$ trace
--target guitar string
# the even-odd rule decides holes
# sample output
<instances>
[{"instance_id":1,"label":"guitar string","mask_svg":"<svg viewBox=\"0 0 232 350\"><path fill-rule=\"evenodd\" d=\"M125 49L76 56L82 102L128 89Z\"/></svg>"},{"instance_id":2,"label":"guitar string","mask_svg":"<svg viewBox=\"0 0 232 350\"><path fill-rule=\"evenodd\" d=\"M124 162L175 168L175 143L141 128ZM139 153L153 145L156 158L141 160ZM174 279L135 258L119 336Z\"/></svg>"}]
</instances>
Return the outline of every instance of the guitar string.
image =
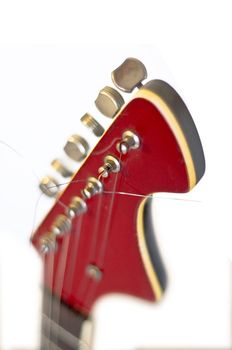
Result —
<instances>
[{"instance_id":1,"label":"guitar string","mask_svg":"<svg viewBox=\"0 0 232 350\"><path fill-rule=\"evenodd\" d=\"M101 250L98 255L99 260L98 264L100 264L102 254L105 252L107 244L110 231L110 225L113 213L113 206L114 208L116 190L118 183L119 176L119 172L118 172L115 177L116 177L112 192L112 197L110 205L109 214L107 218L107 222L105 227L103 239L103 245ZM119 162L121 163L122 154L120 154Z\"/></svg>"},{"instance_id":2,"label":"guitar string","mask_svg":"<svg viewBox=\"0 0 232 350\"><path fill-rule=\"evenodd\" d=\"M100 148L102 149L98 151L95 151L95 148L92 152L93 157L94 156L104 154L110 149L111 149L111 147L120 141L120 138L114 138L111 143L104 148Z\"/></svg>"},{"instance_id":3,"label":"guitar string","mask_svg":"<svg viewBox=\"0 0 232 350\"><path fill-rule=\"evenodd\" d=\"M108 191L104 191L101 193L110 195L114 194L118 195L127 196L146 198L158 199L165 200L171 200L189 202L202 203L202 200L192 199L185 198L171 197L166 197L157 195L156 193L147 195L139 194L139 193L116 191L117 192ZM86 182L86 180L72 180L70 181L61 183L57 185L52 185L48 187L48 189L52 189L58 186L59 187L70 184L70 183L81 182ZM44 195L43 192L42 195ZM165 193L167 192L162 192Z\"/></svg>"},{"instance_id":4,"label":"guitar string","mask_svg":"<svg viewBox=\"0 0 232 350\"><path fill-rule=\"evenodd\" d=\"M56 306L53 311L52 318L49 318L54 321L56 325L60 325L60 318L61 300L62 292L64 281L64 277L68 252L70 240L71 235L67 235L63 238L62 243L62 248L60 251L59 258L58 260L57 258L55 275L53 277L53 288L51 289L58 298L58 302ZM53 333L53 342L58 345L59 333L58 327L56 327L54 332ZM55 252L52 254L55 255Z\"/></svg>"},{"instance_id":5,"label":"guitar string","mask_svg":"<svg viewBox=\"0 0 232 350\"><path fill-rule=\"evenodd\" d=\"M109 191L102 192L106 194L113 195L132 196L144 198L152 198L155 196L151 195L143 195L136 193L125 192ZM157 198L167 200L175 200L197 202L199 203L200 201L185 199L178 198L174 198L156 197L158 196L154 197ZM77 223L81 224L83 216L82 214L77 220ZM76 247L76 253L73 249L73 256L76 256L76 260L78 255L77 253L78 247ZM57 201L64 207L66 208L67 207L62 201L58 199ZM78 232L79 230L79 234L76 235L80 238L80 228L76 230L73 231ZM69 181L72 182L81 182L85 180L76 180L74 181ZM92 291L92 294L95 290L95 288L92 288L92 290L90 288L89 291L90 292ZM39 199L40 201L41 197L45 194L41 193ZM79 338L80 343L84 341ZM87 343L84 344L84 346L88 347ZM54 263L54 260L52 260L52 267ZM72 272L70 276L72 275L73 276L74 271ZM63 186L63 184L59 184L59 186ZM73 263L73 267L77 264ZM87 299L89 299L90 295L89 296L88 294ZM95 225L96 228L98 228L98 225ZM57 315L57 320L59 317L57 313ZM99 196L99 199L103 197ZM71 259L72 262L75 259ZM97 287L96 283L94 287ZM99 205L100 209L101 205ZM96 246L95 244L94 242L94 246ZM96 238L96 235L92 235L95 236ZM58 299L61 300L61 298ZM37 205L38 207L38 202Z\"/></svg>"},{"instance_id":6,"label":"guitar string","mask_svg":"<svg viewBox=\"0 0 232 350\"><path fill-rule=\"evenodd\" d=\"M202 201L195 200L178 198L158 197L157 195L146 196L135 193L117 192L104 191L103 193L115 196L116 194L124 196L129 196L148 197L156 198L164 200L174 200L192 202L200 202ZM21 153L17 151L11 146L4 141L0 140L0 144L8 148L12 151L19 157L26 162L27 167L28 166L30 165L30 169L37 180L39 180L38 176L27 160ZM36 216L37 209L41 198L44 195L41 192L40 196L36 202L35 207L35 211L34 216ZM68 182L59 184L59 187L70 183L71 182L78 182L82 181L84 182L87 180L73 180ZM54 255L56 254L51 254L53 255L52 264L51 263L52 267L50 270L52 276L54 273ZM66 207L65 204L58 200L60 204ZM51 308L51 302L50 304L50 310Z\"/></svg>"},{"instance_id":7,"label":"guitar string","mask_svg":"<svg viewBox=\"0 0 232 350\"><path fill-rule=\"evenodd\" d=\"M55 285L55 281L53 280L54 276L54 267L55 253L52 253L52 259L50 259L51 263L48 265L52 267L51 268L48 283L50 290L53 290L53 286L55 287L58 298L61 302L62 287L64 283L63 283L66 264L66 256L64 258L65 262L60 261L63 259L60 259L58 263L58 267L56 275L60 282L60 286ZM50 348L51 336L51 331L52 319L57 324L59 324L60 310L60 304L55 310L55 315L52 307L53 301L52 293L49 297L48 308L48 314L50 321L48 328L48 337L49 341L48 345ZM45 195L44 193L41 193L36 203L35 208L34 215L32 232L34 231L34 227L36 219L36 213L41 197ZM62 250L63 257L65 250L67 256L69 244L70 236L66 240L65 249ZM57 343L58 337L58 329L60 328L55 328L55 333L53 330L53 336L55 343ZM79 343L86 348L89 345L79 338L76 337ZM67 207L58 197L57 201L60 205L66 209ZM86 180L77 180L75 182L83 182ZM44 268L45 266L45 255L43 258ZM77 220L76 225L80 224ZM59 183L59 187L63 186ZM73 229L77 232L78 230ZM63 270L60 269L63 267Z\"/></svg>"},{"instance_id":8,"label":"guitar string","mask_svg":"<svg viewBox=\"0 0 232 350\"><path fill-rule=\"evenodd\" d=\"M99 225L98 225L100 217L100 212L102 201L102 196L99 196L98 203L97 208L98 206L97 214L94 227L95 227L95 231L93 234L93 238L94 238L91 244L90 252L88 261L91 263L91 256L94 256L95 251L97 243L97 237L98 229ZM56 274L58 277L60 281L60 292L59 299L61 303L61 297L62 287L64 280L64 273L65 269L63 266L63 278L57 274ZM80 283L81 287L81 290L79 290L79 295L81 294L82 290L85 291L85 284L87 287L88 283ZM66 259L68 250L66 250L65 258L62 259L65 260L62 265L66 265ZM114 188L114 192L116 187L118 176L118 174L116 174L116 178ZM83 297L83 303L85 303L85 300L88 299L88 295L91 293L88 293L87 297ZM113 209L113 205L114 199L113 197L111 206ZM94 291L93 287L92 289L89 288L88 290L93 292ZM110 216L108 221L109 223L110 221ZM78 236L80 236L80 232L79 231ZM72 250L72 255L74 255L74 253ZM87 281L86 277L84 281ZM58 314L56 318L59 318ZM78 247L76 247L77 251ZM75 258L77 259L77 255ZM112 214L112 209L111 212ZM91 287L91 282L90 285ZM57 322L59 321L58 319Z\"/></svg>"},{"instance_id":9,"label":"guitar string","mask_svg":"<svg viewBox=\"0 0 232 350\"><path fill-rule=\"evenodd\" d=\"M105 194L113 195L114 196L116 195L129 196L129 197L134 196L144 198L152 198L155 196L151 195L147 195L149 196L139 194L137 193L122 192L112 191L104 191ZM91 296L92 298L91 294L95 292L95 288L94 287L97 287L96 283L93 287L93 288L89 288L89 291L87 297L86 295L87 300L87 302ZM192 201L194 200L192 200L177 198L169 198L159 197L159 199L163 199L176 200ZM64 208L68 207L59 199L57 199L57 203L58 201ZM71 182L84 182L84 180L80 180L76 179L78 180L70 181ZM77 219L77 224L83 217L83 215ZM39 199L39 201L44 194L42 194L44 193L40 194ZM79 231L79 235L78 233L77 236L80 237L80 233L81 229L75 231ZM83 342L84 341L79 338L79 342ZM99 202L102 197L100 194L99 198ZM88 343L84 344L83 345L88 347ZM59 184L59 186L63 186L65 184ZM99 203L99 208L101 208L101 203ZM98 228L98 225L95 225L96 229ZM74 257L75 253L73 250L73 255ZM57 321L59 317L57 313ZM52 264L54 264L54 260L53 259ZM59 299L60 301L61 299L61 294ZM96 234L92 236L96 237ZM51 311L51 305L50 307L50 313ZM77 254L76 254L76 260L77 258ZM195 202L200 202L198 201L194 201ZM58 320L57 323L59 324ZM158 196L154 197L157 198L157 197ZM78 249L78 248L79 247L75 248ZM73 261L73 259L70 260ZM37 205L38 207L38 202ZM94 245L95 247L95 242ZM61 285L63 284L62 282Z\"/></svg>"},{"instance_id":10,"label":"guitar string","mask_svg":"<svg viewBox=\"0 0 232 350\"><path fill-rule=\"evenodd\" d=\"M70 274L68 279L66 282L66 284L70 282L68 280L71 281L69 289L70 291L74 289L72 285L74 280L73 276L74 276L75 269L77 265L76 262L78 258L78 251L81 233L81 229L82 225L83 215L76 220L75 225L72 230L74 232L74 236L76 239L75 247L72 243L71 255L68 259L69 259L69 270ZM67 264L67 260L71 239L71 234L69 237L65 239L66 244L66 249L64 249L64 244L62 247L62 259L59 260L58 264L63 267L63 271L59 271L59 273L56 273L56 278L60 282L60 286L56 288L56 292L58 297L59 303L58 309L55 321L58 325L59 323L60 308L62 299L62 291L64 284L65 273L65 269ZM82 345L83 349L90 349L89 344L84 340L77 336L75 336L76 340L78 341L78 345ZM57 337L58 339L58 333ZM57 331L58 332L58 328Z\"/></svg>"},{"instance_id":11,"label":"guitar string","mask_svg":"<svg viewBox=\"0 0 232 350\"><path fill-rule=\"evenodd\" d=\"M95 223L93 227L92 240L91 240L89 252L87 260L89 263L89 264L93 263L92 258L93 254L97 244L97 240L99 229L99 221L101 212L102 204L102 199L103 199L102 195L99 195L97 199L98 202L96 206L96 214ZM87 276L85 276L84 282L80 282L80 288L78 292L79 297L81 300L81 297L85 295L86 290L89 285L91 285L92 281L91 279L87 278ZM83 299L85 298L84 296Z\"/></svg>"},{"instance_id":12,"label":"guitar string","mask_svg":"<svg viewBox=\"0 0 232 350\"><path fill-rule=\"evenodd\" d=\"M64 276L66 263L66 259L68 251L69 241L70 238L68 236L68 242L66 243L66 247L62 246L62 257L58 263L58 271L56 271L56 279L60 282L59 286L55 286L56 293L59 301L61 301L62 287L64 283ZM54 311L52 307L52 295L50 295L48 314L49 312L49 319L51 320L53 319L59 325L60 307L60 303L58 308ZM51 254L53 258L51 262L52 265L50 281L50 288L52 291L55 284L52 276L54 272L54 262L55 254ZM58 327L53 332L53 337L56 344L59 336L58 333ZM76 245L75 250L72 250L72 255L77 257L76 251L78 250L78 246L79 238ZM80 225L78 230L74 230L76 236L80 237L81 227ZM86 347L89 345L81 339L76 337L80 343ZM50 321L48 332L48 339L52 338L51 337L51 323ZM66 209L67 207L58 197L57 202ZM38 201L35 206L38 207L38 203L41 197L45 194L41 193ZM76 183L84 180L75 180ZM95 225L96 229L96 234L98 225ZM80 219L75 222L80 223ZM102 196L98 197L101 201ZM79 219L83 218L83 214ZM60 270L62 266L63 266L63 270ZM75 259L71 259L72 262ZM101 205L98 206L101 208ZM60 186L63 184L59 184ZM100 210L99 215L100 217Z\"/></svg>"},{"instance_id":13,"label":"guitar string","mask_svg":"<svg viewBox=\"0 0 232 350\"><path fill-rule=\"evenodd\" d=\"M58 298L58 301L55 313L53 312L52 318L49 319L53 320L58 326L60 323L60 312L61 308L62 294L64 283L65 277L65 273L68 260L68 254L70 250L71 236L70 234L63 238L61 255L57 263L58 267L55 274L53 284L54 288L50 289L55 291L55 293ZM78 249L79 237L80 237L81 229L80 221L78 219L73 227L73 231L75 231L75 236L78 237L76 249ZM53 332L53 342L58 345L59 333L59 327L57 326ZM81 344L84 348L88 349L88 344L79 337L75 335L75 337L78 342L77 346ZM58 197L57 202L67 210L67 205L65 205ZM84 180L78 180L75 182L81 182ZM72 255L74 255L75 251L74 252L72 248ZM55 256L55 252L53 255Z\"/></svg>"},{"instance_id":14,"label":"guitar string","mask_svg":"<svg viewBox=\"0 0 232 350\"><path fill-rule=\"evenodd\" d=\"M162 199L167 200L165 199L182 201L201 202L195 200L176 198L158 197L157 195L153 196L154 195L143 195L136 193L125 192L109 191L103 191L103 193L115 196L116 195L131 196L135 197L148 198L155 198ZM95 231L93 234L93 240L91 246L90 253L89 262L91 262L93 254L93 248L96 247L97 239L97 235L99 215L101 206L101 200L102 196L99 196L99 202L97 207L99 208L97 214L96 224L94 225L95 229ZM86 286L83 284L81 284L81 287L79 291L79 295L81 295ZM74 181L69 181L68 183L75 182L75 183L79 182L83 182L86 180L72 180ZM58 199L57 201L63 206L66 208L66 205L64 204ZM62 186L65 184L63 183L58 186ZM80 233L78 233L77 236L80 236ZM78 222L81 219L79 218Z\"/></svg>"},{"instance_id":15,"label":"guitar string","mask_svg":"<svg viewBox=\"0 0 232 350\"><path fill-rule=\"evenodd\" d=\"M39 178L33 167L31 165L29 161L23 154L16 150L13 146L9 145L6 141L2 140L0 140L0 144L6 148L7 148L25 163L26 166L30 171L35 178L39 181ZM48 284L52 284L53 277L54 271L54 255L53 258L49 257L51 262L50 265L50 270L48 278ZM36 216L36 212L38 208L39 203L43 195L43 193L41 193L37 200L36 200L32 225L32 233L35 222ZM51 311L52 307L51 296L48 302L48 312L50 316L52 309ZM45 269L45 262L46 256L42 257L43 265L43 269ZM48 329L49 339L51 330L50 324L49 324ZM41 318L41 326L43 321ZM49 350L50 346L49 342L49 346L48 350ZM40 347L42 344L41 342ZM42 340L43 339L39 340L42 341Z\"/></svg>"},{"instance_id":16,"label":"guitar string","mask_svg":"<svg viewBox=\"0 0 232 350\"><path fill-rule=\"evenodd\" d=\"M112 197L110 203L109 212L107 217L107 221L104 229L104 233L103 237L100 251L97 250L97 244L95 244L92 254L93 254L90 261L92 260L96 261L96 266L99 268L98 264L97 259L105 249L107 245L110 228L110 224L112 216L113 210L113 206L115 201L115 197L112 193ZM90 282L90 287L87 292L87 294L85 297L85 302L87 305L91 302L92 298L98 287L100 280L96 279L92 279L91 284ZM113 193L117 190L116 189L118 182L119 177L119 173L120 172L116 173L112 188L113 189ZM120 154L119 162L120 161L121 163L121 159L122 155ZM100 271L102 272L101 269L100 267Z\"/></svg>"},{"instance_id":17,"label":"guitar string","mask_svg":"<svg viewBox=\"0 0 232 350\"><path fill-rule=\"evenodd\" d=\"M95 226L95 231L93 235L95 237L97 237L98 227L98 222L100 218L100 212L102 201L102 196L99 196L98 199L98 204L97 206L98 208L95 223L94 228ZM76 243L76 246L74 250L72 250L72 254L73 258L71 258L72 261L77 260L78 257L76 253L76 257L74 252L78 250L79 240L79 239L78 239ZM60 275L59 277L60 283L60 291L59 300L61 304L61 296L62 286L64 283L64 273L63 273L63 277L62 279ZM68 250L67 249L66 254L63 254L63 258L64 262L63 261L62 265L66 265L66 261L67 255ZM79 337L78 339L79 343L83 344L83 345L88 347L89 345L81 339ZM80 283L80 287L81 286L78 292L80 298L80 295L83 289L84 283ZM78 234L75 229L75 237L77 234L79 238L80 237L81 233L81 226L79 226ZM92 247L95 247L96 242L92 242ZM76 269L76 264L73 263L73 268L75 267ZM85 296L83 299L83 304L85 300ZM71 279L74 283L74 278L72 278ZM79 222L79 218L78 217L77 222ZM66 270L64 268L63 272ZM69 289L72 290L73 288ZM56 274L57 276L59 275L57 274ZM59 320L56 321L59 322ZM90 251L91 253L91 248ZM86 282L86 277L85 280Z\"/></svg>"},{"instance_id":18,"label":"guitar string","mask_svg":"<svg viewBox=\"0 0 232 350\"><path fill-rule=\"evenodd\" d=\"M104 260L104 256L106 251L107 241L107 237L109 232L110 220L112 215L113 205L115 197L115 193L116 194L131 196L143 197L152 198L154 197L153 195L149 195L147 196L134 193L118 192L114 191L104 191L103 193L112 195L113 199L111 202L110 214L108 217L108 223L106 226L105 233L103 241L103 245L102 249L99 253L99 261L98 265L102 265ZM88 303L91 298L94 291L97 287L97 283L91 283L89 284L94 286L91 288L89 288L87 296L85 297L85 301L88 306ZM92 247L90 250L90 252L88 260L89 262L93 261L93 257L91 260L91 256L95 256L93 254L93 247L95 247L96 249L97 235L96 232L93 236ZM85 292L86 292L87 283L85 279L85 285L83 282L81 285L81 289L79 292L80 295ZM170 198L168 199L180 200L182 200L178 198ZM99 219L99 212L98 210L97 217L97 222ZM115 187L116 189L117 180L116 178L114 189ZM188 200L189 201L199 202L200 201ZM158 198L162 199L166 198L160 197ZM94 226L98 228L98 224ZM100 208L100 205L98 205L98 208ZM157 198L157 196L155 196L155 198Z\"/></svg>"}]
</instances>

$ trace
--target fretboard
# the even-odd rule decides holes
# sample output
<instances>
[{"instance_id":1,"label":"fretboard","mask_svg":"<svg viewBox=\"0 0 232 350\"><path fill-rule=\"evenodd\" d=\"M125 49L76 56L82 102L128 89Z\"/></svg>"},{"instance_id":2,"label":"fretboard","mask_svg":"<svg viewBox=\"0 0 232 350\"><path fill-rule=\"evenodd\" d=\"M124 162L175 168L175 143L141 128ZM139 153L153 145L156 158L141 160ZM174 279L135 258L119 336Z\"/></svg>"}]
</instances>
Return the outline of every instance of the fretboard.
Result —
<instances>
[{"instance_id":1,"label":"fretboard","mask_svg":"<svg viewBox=\"0 0 232 350\"><path fill-rule=\"evenodd\" d=\"M53 295L46 289L44 290L43 301L42 328L41 333L41 350L90 350L90 345L89 341L85 339L85 335L83 333L85 328L87 328L91 320L82 314L77 312L66 305Z\"/></svg>"}]
</instances>

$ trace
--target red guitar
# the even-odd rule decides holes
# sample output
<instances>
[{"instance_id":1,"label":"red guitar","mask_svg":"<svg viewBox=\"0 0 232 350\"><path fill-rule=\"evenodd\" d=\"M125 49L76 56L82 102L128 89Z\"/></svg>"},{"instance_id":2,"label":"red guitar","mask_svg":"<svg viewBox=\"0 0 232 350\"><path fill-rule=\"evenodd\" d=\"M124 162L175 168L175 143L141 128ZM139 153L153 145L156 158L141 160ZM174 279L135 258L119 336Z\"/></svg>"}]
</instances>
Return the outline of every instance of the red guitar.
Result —
<instances>
[{"instance_id":1,"label":"red guitar","mask_svg":"<svg viewBox=\"0 0 232 350\"><path fill-rule=\"evenodd\" d=\"M90 153L63 192L58 194L56 203L32 237L32 242L44 260L44 293L41 349L58 349L69 350L90 348L91 338L86 334L91 320L91 313L94 303L101 297L109 293L124 293L153 302L161 299L167 284L167 278L152 226L151 207L151 194L162 192L182 193L190 191L198 182L204 174L205 164L201 143L195 125L187 108L177 92L163 80L153 80L142 86L142 82L146 77L146 70L142 63L135 59L128 59L111 74L117 88L125 92L130 92L135 88L139 89L128 104L123 105L123 99L117 90L107 87L101 91L96 101L96 105L103 114L115 118L112 124L104 134L97 121L89 115L83 116L83 121L98 136L102 135L96 146ZM78 135L72 135L65 147L66 154L73 160L81 160L88 152L87 142ZM47 178L40 184L44 192L49 195L55 195L58 185L54 179ZM56 161L54 165L63 176L70 175L65 166Z\"/></svg>"}]
</instances>

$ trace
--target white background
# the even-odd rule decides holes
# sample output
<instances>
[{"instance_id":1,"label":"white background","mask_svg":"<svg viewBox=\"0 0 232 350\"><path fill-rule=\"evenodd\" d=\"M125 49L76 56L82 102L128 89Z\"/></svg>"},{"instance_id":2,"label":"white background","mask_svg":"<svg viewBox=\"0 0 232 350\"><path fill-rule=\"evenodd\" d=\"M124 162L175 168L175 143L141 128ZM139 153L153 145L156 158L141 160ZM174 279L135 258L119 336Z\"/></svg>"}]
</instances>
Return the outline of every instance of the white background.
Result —
<instances>
[{"instance_id":1,"label":"white background","mask_svg":"<svg viewBox=\"0 0 232 350\"><path fill-rule=\"evenodd\" d=\"M231 115L230 97L231 93L231 13L229 1L126 1L89 1L81 4L70 1L0 1L0 8L0 140L16 150L21 156L2 143L0 150L1 171L0 196L1 219L0 224L1 282L1 324L0 345L4 350L26 345L35 347L38 336L40 262L28 243L32 227L49 205L45 199L40 200L39 207L35 209L39 194L37 187L38 178L47 171L49 162L60 153L65 139L71 133L80 131L78 120L86 111L92 111L103 124L108 122L93 110L93 102L100 88L109 83L110 72L128 56L139 57L148 68L149 78L162 78L173 84L186 101L197 125L204 147L207 164L207 172L200 184L188 195L172 196L186 201L169 200L170 195L164 194L154 201L154 220L158 233L160 245L170 276L170 287L165 299L158 306L123 297L107 298L96 305L96 349L102 350L117 349L131 349L142 346L230 347L230 300L231 214Z\"/></svg>"}]
</instances>

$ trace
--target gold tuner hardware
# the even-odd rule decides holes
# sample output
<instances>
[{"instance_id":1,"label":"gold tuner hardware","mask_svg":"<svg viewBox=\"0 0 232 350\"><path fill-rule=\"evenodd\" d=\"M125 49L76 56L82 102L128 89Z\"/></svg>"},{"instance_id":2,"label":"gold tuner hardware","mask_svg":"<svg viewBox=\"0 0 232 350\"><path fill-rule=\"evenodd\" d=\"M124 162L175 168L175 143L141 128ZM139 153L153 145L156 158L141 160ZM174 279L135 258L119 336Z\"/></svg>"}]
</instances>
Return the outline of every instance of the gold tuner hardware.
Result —
<instances>
[{"instance_id":1,"label":"gold tuner hardware","mask_svg":"<svg viewBox=\"0 0 232 350\"><path fill-rule=\"evenodd\" d=\"M100 92L95 102L95 104L98 109L101 113L107 117L112 118L116 117L115 116L124 104L124 100L120 93L114 89L110 87L106 86Z\"/></svg>"},{"instance_id":2,"label":"gold tuner hardware","mask_svg":"<svg viewBox=\"0 0 232 350\"><path fill-rule=\"evenodd\" d=\"M85 201L81 198L77 196L76 196L72 198L71 202L66 210L66 215L71 219L75 218L74 217L86 212L87 210L87 205Z\"/></svg>"},{"instance_id":3,"label":"gold tuner hardware","mask_svg":"<svg viewBox=\"0 0 232 350\"><path fill-rule=\"evenodd\" d=\"M122 136L122 140L118 143L116 147L119 152L123 154L125 154L131 149L138 149L140 146L140 140L138 136L134 133L133 132L128 130L129 131L125 131Z\"/></svg>"},{"instance_id":4,"label":"gold tuner hardware","mask_svg":"<svg viewBox=\"0 0 232 350\"><path fill-rule=\"evenodd\" d=\"M66 216L67 215L62 214L60 215L58 215L53 224L51 228L52 233L57 236L60 235L62 235L68 233L71 229L72 224L71 219Z\"/></svg>"},{"instance_id":5,"label":"gold tuner hardware","mask_svg":"<svg viewBox=\"0 0 232 350\"><path fill-rule=\"evenodd\" d=\"M65 153L73 160L78 162L83 160L87 155L89 150L89 146L86 140L80 136L78 135L73 135L71 136L70 136L64 148Z\"/></svg>"},{"instance_id":6,"label":"gold tuner hardware","mask_svg":"<svg viewBox=\"0 0 232 350\"><path fill-rule=\"evenodd\" d=\"M45 255L56 250L56 237L53 233L49 232L50 233L47 233L41 238L40 243L40 253L43 255Z\"/></svg>"},{"instance_id":7,"label":"gold tuner hardware","mask_svg":"<svg viewBox=\"0 0 232 350\"><path fill-rule=\"evenodd\" d=\"M103 166L99 168L98 172L99 172L100 177L104 177L104 178L108 177L111 172L116 173L120 171L121 167L119 160L115 157L111 155L109 155L104 158L104 164Z\"/></svg>"},{"instance_id":8,"label":"gold tuner hardware","mask_svg":"<svg viewBox=\"0 0 232 350\"><path fill-rule=\"evenodd\" d=\"M69 178L69 177L73 176L73 172L66 168L66 167L62 162L62 161L58 159L54 159L51 163L52 166L54 170L55 170L65 178Z\"/></svg>"},{"instance_id":9,"label":"gold tuner hardware","mask_svg":"<svg viewBox=\"0 0 232 350\"><path fill-rule=\"evenodd\" d=\"M82 190L82 193L85 198L89 199L95 195L103 192L103 185L101 181L96 178L92 177L88 178L88 179L86 187Z\"/></svg>"},{"instance_id":10,"label":"gold tuner hardware","mask_svg":"<svg viewBox=\"0 0 232 350\"><path fill-rule=\"evenodd\" d=\"M99 124L99 122L88 113L87 113L81 118L81 122L88 128L92 131L94 135L98 137L102 136L104 132L104 128Z\"/></svg>"},{"instance_id":11,"label":"gold tuner hardware","mask_svg":"<svg viewBox=\"0 0 232 350\"><path fill-rule=\"evenodd\" d=\"M55 197L58 193L59 189L59 185L58 183L53 177L49 176L44 176L40 182L39 187L40 189L46 196L51 197Z\"/></svg>"},{"instance_id":12,"label":"gold tuner hardware","mask_svg":"<svg viewBox=\"0 0 232 350\"><path fill-rule=\"evenodd\" d=\"M125 92L132 92L136 87L139 88L142 86L142 81L146 79L147 77L147 71L143 63L137 59L133 58L128 58L115 70L112 73L112 80L116 87L122 91Z\"/></svg>"}]
</instances>

